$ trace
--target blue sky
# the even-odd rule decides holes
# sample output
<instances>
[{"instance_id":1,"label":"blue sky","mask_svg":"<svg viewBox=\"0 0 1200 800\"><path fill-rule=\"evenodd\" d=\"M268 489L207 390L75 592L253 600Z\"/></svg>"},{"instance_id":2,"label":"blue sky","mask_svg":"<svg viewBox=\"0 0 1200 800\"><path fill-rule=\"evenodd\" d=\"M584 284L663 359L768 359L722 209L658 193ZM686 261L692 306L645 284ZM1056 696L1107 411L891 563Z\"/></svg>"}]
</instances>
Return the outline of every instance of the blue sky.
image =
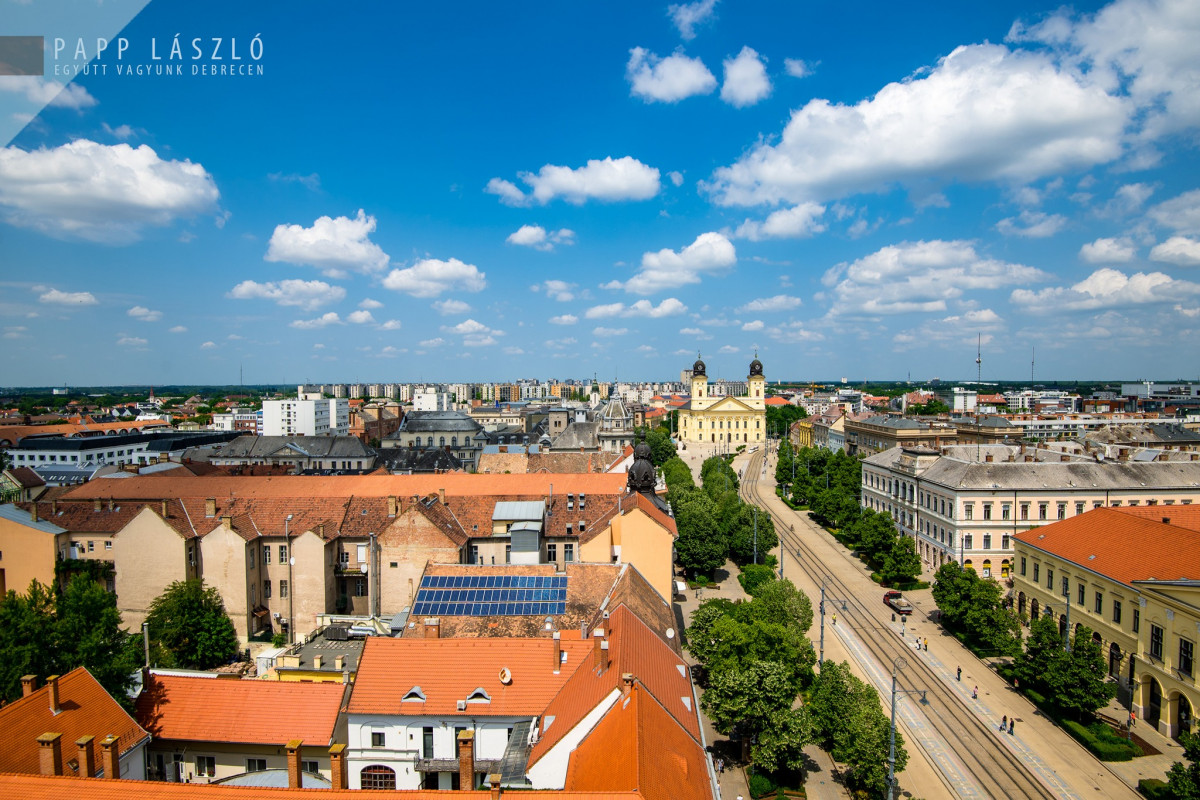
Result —
<instances>
[{"instance_id":1,"label":"blue sky","mask_svg":"<svg viewBox=\"0 0 1200 800\"><path fill-rule=\"evenodd\" d=\"M672 379L702 351L713 375L743 378L756 348L769 379L974 378L976 338L982 339L984 379L1027 379L1035 347L1039 378L1196 378L1200 313L1200 4L1183 0L1128 0L1063 9L1056 3L801 4L792 2L350 4L291 3L285 16L268 4L0 0L0 35L46 36L45 77L0 76L0 364L6 385L236 382L289 384L304 381L510 380L522 377ZM203 75L234 64L252 74ZM96 58L97 35L111 44ZM67 70L91 66L68 83Z\"/></svg>"}]
</instances>

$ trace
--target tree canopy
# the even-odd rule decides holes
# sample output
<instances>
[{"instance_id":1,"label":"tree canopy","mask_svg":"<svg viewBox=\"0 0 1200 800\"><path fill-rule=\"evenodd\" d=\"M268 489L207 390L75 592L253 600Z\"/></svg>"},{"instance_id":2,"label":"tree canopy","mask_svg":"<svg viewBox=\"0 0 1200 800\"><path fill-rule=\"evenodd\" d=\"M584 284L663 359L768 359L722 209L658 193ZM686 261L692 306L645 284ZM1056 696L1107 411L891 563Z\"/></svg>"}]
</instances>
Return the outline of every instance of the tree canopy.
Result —
<instances>
[{"instance_id":1,"label":"tree canopy","mask_svg":"<svg viewBox=\"0 0 1200 800\"><path fill-rule=\"evenodd\" d=\"M1177 762L1172 765L1168 773L1168 788L1169 796L1178 800L1200 800L1200 736L1185 731L1180 737L1180 742L1183 746L1183 754L1185 763Z\"/></svg>"},{"instance_id":2,"label":"tree canopy","mask_svg":"<svg viewBox=\"0 0 1200 800\"><path fill-rule=\"evenodd\" d=\"M238 641L233 624L226 612L220 595L214 587L205 588L201 579L173 582L164 592L152 602L146 620L149 624L152 644L158 646L163 666L175 666L190 669L210 669L230 662L238 651Z\"/></svg>"},{"instance_id":3,"label":"tree canopy","mask_svg":"<svg viewBox=\"0 0 1200 800\"><path fill-rule=\"evenodd\" d=\"M1032 621L1024 657L1018 663L1020 674L1027 684L1038 689L1059 709L1080 719L1086 718L1108 703L1117 694L1115 685L1107 680L1105 661L1099 645L1092 639L1092 630L1082 625L1073 636L1071 650L1067 651L1057 623L1050 616L1041 616Z\"/></svg>"},{"instance_id":4,"label":"tree canopy","mask_svg":"<svg viewBox=\"0 0 1200 800\"><path fill-rule=\"evenodd\" d=\"M938 570L932 592L933 598L941 613L942 624L949 629L963 632L978 645L999 655L1017 655L1021 649L1020 624L1015 614L1001 604L1003 589L996 581L979 577L973 570L964 568L956 562L948 562Z\"/></svg>"}]
</instances>

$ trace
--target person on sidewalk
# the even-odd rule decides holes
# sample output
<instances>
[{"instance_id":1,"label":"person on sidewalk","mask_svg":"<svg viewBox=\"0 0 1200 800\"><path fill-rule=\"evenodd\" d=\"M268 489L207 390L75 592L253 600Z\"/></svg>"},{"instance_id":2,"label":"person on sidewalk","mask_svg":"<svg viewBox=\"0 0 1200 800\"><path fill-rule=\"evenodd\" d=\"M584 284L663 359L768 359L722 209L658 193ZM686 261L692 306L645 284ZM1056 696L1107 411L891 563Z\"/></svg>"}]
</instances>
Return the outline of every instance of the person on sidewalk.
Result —
<instances>
[{"instance_id":1,"label":"person on sidewalk","mask_svg":"<svg viewBox=\"0 0 1200 800\"><path fill-rule=\"evenodd\" d=\"M1009 719L1008 731L1009 735L1014 735L1015 717Z\"/></svg>"},{"instance_id":2,"label":"person on sidewalk","mask_svg":"<svg viewBox=\"0 0 1200 800\"><path fill-rule=\"evenodd\" d=\"M1129 727L1131 728L1136 726L1136 714L1132 709L1129 714Z\"/></svg>"},{"instance_id":3,"label":"person on sidewalk","mask_svg":"<svg viewBox=\"0 0 1200 800\"><path fill-rule=\"evenodd\" d=\"M973 687L972 696L973 699L978 699L978 689L977 685Z\"/></svg>"},{"instance_id":4,"label":"person on sidewalk","mask_svg":"<svg viewBox=\"0 0 1200 800\"><path fill-rule=\"evenodd\" d=\"M961 682L961 678L962 670L960 665L957 669L957 673L956 678L957 681Z\"/></svg>"},{"instance_id":5,"label":"person on sidewalk","mask_svg":"<svg viewBox=\"0 0 1200 800\"><path fill-rule=\"evenodd\" d=\"M923 640L924 650L928 652L928 640L926 636Z\"/></svg>"},{"instance_id":6,"label":"person on sidewalk","mask_svg":"<svg viewBox=\"0 0 1200 800\"><path fill-rule=\"evenodd\" d=\"M999 730L1000 732L1004 732L1008 725L1008 719L1007 715L1003 715Z\"/></svg>"}]
</instances>

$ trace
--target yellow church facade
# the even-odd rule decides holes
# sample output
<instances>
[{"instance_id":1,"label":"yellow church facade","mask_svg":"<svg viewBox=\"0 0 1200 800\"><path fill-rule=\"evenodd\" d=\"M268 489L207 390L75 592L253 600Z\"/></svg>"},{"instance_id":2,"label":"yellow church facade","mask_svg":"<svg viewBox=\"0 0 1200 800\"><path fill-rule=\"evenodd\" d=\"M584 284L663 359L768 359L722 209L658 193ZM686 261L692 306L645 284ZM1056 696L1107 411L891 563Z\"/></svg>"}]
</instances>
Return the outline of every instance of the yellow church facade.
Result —
<instances>
[{"instance_id":1,"label":"yellow church facade","mask_svg":"<svg viewBox=\"0 0 1200 800\"><path fill-rule=\"evenodd\" d=\"M693 366L690 401L679 410L677 438L684 443L707 444L721 443L746 444L763 443L766 439L765 391L766 386L761 362L756 357L750 364L746 396L711 396L705 362L698 359Z\"/></svg>"}]
</instances>

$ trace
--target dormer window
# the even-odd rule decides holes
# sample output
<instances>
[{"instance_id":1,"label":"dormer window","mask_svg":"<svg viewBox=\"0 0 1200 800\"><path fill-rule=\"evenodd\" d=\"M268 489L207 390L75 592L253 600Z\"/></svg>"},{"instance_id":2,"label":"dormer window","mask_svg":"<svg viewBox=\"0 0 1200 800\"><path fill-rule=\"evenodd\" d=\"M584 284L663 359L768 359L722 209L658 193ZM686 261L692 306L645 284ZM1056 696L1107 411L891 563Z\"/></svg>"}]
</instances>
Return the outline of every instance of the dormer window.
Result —
<instances>
[{"instance_id":1,"label":"dormer window","mask_svg":"<svg viewBox=\"0 0 1200 800\"><path fill-rule=\"evenodd\" d=\"M491 699L487 692L482 687L478 687L466 698L467 702L490 703Z\"/></svg>"},{"instance_id":2,"label":"dormer window","mask_svg":"<svg viewBox=\"0 0 1200 800\"><path fill-rule=\"evenodd\" d=\"M402 702L407 701L426 702L426 697L420 686L413 686L406 695L402 698Z\"/></svg>"}]
</instances>

